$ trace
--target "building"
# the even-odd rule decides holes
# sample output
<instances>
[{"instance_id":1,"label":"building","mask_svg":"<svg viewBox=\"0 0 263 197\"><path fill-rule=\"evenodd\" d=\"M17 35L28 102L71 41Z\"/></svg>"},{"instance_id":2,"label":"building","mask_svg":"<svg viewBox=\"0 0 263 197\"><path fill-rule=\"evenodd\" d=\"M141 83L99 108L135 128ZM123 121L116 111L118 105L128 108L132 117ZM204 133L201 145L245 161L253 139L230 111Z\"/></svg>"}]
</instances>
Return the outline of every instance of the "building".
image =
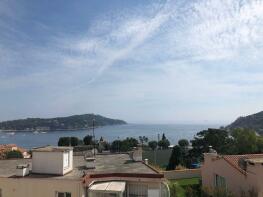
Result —
<instances>
[{"instance_id":1,"label":"building","mask_svg":"<svg viewBox=\"0 0 263 197\"><path fill-rule=\"evenodd\" d=\"M27 150L23 149L24 148L19 147L15 144L1 144L0 147L0 159L6 159L6 154L11 151L20 151L22 154L24 158L29 158L31 157L29 153L28 154Z\"/></svg>"},{"instance_id":2,"label":"building","mask_svg":"<svg viewBox=\"0 0 263 197\"><path fill-rule=\"evenodd\" d=\"M73 156L73 149L69 147L56 147L48 146L35 149L32 152L32 159L8 160L0 160L0 196L5 197L72 197L101 196L106 197L111 196L122 197L131 196L135 197L137 196L164 197L169 196L169 191L165 182L164 176L147 165L140 161L138 162L131 160L128 154L116 154L96 155L96 158L86 158L83 156ZM89 164L93 161L93 165Z\"/></svg>"},{"instance_id":3,"label":"building","mask_svg":"<svg viewBox=\"0 0 263 197\"><path fill-rule=\"evenodd\" d=\"M252 192L257 193L258 197L263 197L263 183L262 179L263 175L263 154L258 154L236 155L218 155L216 152L204 153L204 163L201 168L202 181L203 187L211 191L216 188L219 188L231 192L235 196L241 196L241 194L248 194L248 192Z\"/></svg>"}]
</instances>

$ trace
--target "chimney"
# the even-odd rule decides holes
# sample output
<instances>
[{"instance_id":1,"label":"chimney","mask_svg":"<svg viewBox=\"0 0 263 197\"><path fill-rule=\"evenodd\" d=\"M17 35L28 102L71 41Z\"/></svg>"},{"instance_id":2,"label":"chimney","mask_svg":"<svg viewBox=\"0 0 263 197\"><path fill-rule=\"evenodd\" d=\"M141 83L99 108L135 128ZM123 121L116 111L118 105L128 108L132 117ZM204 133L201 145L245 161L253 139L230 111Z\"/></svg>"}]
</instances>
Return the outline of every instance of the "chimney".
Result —
<instances>
[{"instance_id":1,"label":"chimney","mask_svg":"<svg viewBox=\"0 0 263 197\"><path fill-rule=\"evenodd\" d=\"M29 173L29 164L19 164L21 165L17 165L16 170L16 176L21 177L27 176Z\"/></svg>"},{"instance_id":2,"label":"chimney","mask_svg":"<svg viewBox=\"0 0 263 197\"><path fill-rule=\"evenodd\" d=\"M216 151L216 150L213 149L212 146L209 146L209 151L206 153L204 153L204 162L205 162L209 159L210 160L216 158L218 155Z\"/></svg>"}]
</instances>

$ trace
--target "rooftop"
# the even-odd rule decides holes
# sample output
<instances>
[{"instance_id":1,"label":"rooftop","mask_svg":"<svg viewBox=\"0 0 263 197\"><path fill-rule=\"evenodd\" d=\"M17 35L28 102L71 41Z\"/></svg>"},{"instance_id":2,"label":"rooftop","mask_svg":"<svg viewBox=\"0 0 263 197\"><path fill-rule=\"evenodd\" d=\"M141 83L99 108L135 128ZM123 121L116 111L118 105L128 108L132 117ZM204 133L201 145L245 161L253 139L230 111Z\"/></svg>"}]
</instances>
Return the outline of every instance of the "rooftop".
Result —
<instances>
[{"instance_id":1,"label":"rooftop","mask_svg":"<svg viewBox=\"0 0 263 197\"><path fill-rule=\"evenodd\" d=\"M248 161L262 161L263 163L263 154L247 154L245 155L226 155L222 156L224 160L225 160L231 165L238 170L243 173L246 173L246 171L242 169L241 165L240 167L240 162L241 160Z\"/></svg>"},{"instance_id":2,"label":"rooftop","mask_svg":"<svg viewBox=\"0 0 263 197\"><path fill-rule=\"evenodd\" d=\"M27 177L35 178L33 177L40 178L44 178L67 179L78 179L83 177L84 173L89 174L115 173L129 173L152 174L157 174L157 172L153 170L141 162L135 162L131 160L127 154L111 154L107 155L96 155L96 169L86 169L86 162L83 156L74 156L74 162L73 171L63 176L50 175L38 174L31 174ZM32 159L13 159L11 160L0 160L0 177L11 177L15 176L16 166L20 164L28 164L32 167Z\"/></svg>"},{"instance_id":3,"label":"rooftop","mask_svg":"<svg viewBox=\"0 0 263 197\"><path fill-rule=\"evenodd\" d=\"M31 151L38 152L64 152L69 150L73 150L73 148L71 147L55 146L45 146L43 147L35 148Z\"/></svg>"}]
</instances>

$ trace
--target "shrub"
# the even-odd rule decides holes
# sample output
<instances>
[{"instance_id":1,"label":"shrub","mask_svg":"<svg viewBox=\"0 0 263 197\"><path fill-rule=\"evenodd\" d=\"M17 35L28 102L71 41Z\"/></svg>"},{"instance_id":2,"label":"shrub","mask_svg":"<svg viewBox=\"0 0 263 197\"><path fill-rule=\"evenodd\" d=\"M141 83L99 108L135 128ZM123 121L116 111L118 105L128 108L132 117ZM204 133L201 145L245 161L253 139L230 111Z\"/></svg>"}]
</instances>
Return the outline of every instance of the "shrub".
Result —
<instances>
[{"instance_id":1,"label":"shrub","mask_svg":"<svg viewBox=\"0 0 263 197\"><path fill-rule=\"evenodd\" d=\"M90 135L88 135L84 137L83 140L84 144L87 145L92 145L93 143L93 137Z\"/></svg>"},{"instance_id":2,"label":"shrub","mask_svg":"<svg viewBox=\"0 0 263 197\"><path fill-rule=\"evenodd\" d=\"M12 150L14 151L10 151L6 153L6 157L7 159L18 158L23 158L23 155L20 151L16 150Z\"/></svg>"}]
</instances>

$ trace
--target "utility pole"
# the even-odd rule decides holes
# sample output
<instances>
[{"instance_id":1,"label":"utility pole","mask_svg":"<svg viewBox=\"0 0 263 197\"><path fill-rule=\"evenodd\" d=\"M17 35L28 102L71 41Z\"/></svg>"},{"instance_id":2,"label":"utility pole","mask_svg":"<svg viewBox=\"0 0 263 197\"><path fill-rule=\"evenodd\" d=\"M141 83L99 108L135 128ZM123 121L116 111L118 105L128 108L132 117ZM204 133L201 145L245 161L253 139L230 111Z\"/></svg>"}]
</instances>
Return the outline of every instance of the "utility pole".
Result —
<instances>
[{"instance_id":1,"label":"utility pole","mask_svg":"<svg viewBox=\"0 0 263 197\"><path fill-rule=\"evenodd\" d=\"M93 144L94 158L95 156L95 149L96 145L95 142L96 144L95 139L95 131L94 133L95 125L95 119L93 119L92 122L93 138Z\"/></svg>"},{"instance_id":2,"label":"utility pole","mask_svg":"<svg viewBox=\"0 0 263 197\"><path fill-rule=\"evenodd\" d=\"M120 140L118 135L118 152L120 155Z\"/></svg>"}]
</instances>

